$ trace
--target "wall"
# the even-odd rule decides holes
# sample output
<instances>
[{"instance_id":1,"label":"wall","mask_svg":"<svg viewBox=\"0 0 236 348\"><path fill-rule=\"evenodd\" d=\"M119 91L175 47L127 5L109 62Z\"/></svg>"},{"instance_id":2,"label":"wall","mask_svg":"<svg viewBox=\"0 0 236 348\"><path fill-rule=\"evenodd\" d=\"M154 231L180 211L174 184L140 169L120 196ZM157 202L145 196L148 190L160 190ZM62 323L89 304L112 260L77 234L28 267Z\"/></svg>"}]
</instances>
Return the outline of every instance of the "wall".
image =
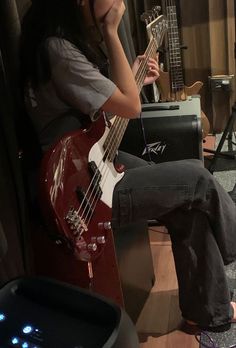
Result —
<instances>
[{"instance_id":1,"label":"wall","mask_svg":"<svg viewBox=\"0 0 236 348\"><path fill-rule=\"evenodd\" d=\"M204 86L201 91L202 101L202 109L207 115L211 124L211 129L217 133L223 130L231 112L231 107L234 102L235 98L234 92L230 93L222 91L213 92L209 87L208 80L208 76L219 75L226 75L235 74L235 64L234 51L235 33L234 0L199 0L197 3L192 0L180 0L181 31L182 41L189 48L183 54L183 59L186 85L188 85L197 80L204 81Z\"/></svg>"}]
</instances>

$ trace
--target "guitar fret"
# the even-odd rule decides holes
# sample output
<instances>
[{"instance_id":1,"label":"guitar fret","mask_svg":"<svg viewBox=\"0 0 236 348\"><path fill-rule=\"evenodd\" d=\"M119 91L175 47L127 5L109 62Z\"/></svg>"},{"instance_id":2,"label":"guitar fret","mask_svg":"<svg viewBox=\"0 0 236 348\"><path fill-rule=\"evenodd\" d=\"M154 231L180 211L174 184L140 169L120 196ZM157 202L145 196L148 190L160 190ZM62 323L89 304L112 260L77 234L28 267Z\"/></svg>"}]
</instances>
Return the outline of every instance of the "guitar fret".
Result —
<instances>
[{"instance_id":1,"label":"guitar fret","mask_svg":"<svg viewBox=\"0 0 236 348\"><path fill-rule=\"evenodd\" d=\"M128 118L122 118L118 116L115 116L114 120L110 129L108 133L105 141L103 146L105 155L103 156L110 161L113 161L117 152L117 150L120 144L128 124L129 120ZM164 34L167 28L166 21L162 19L162 23L159 23L159 31L157 27L153 32L153 35L151 39L145 52L145 59L141 63L135 76L135 80L140 93L146 75L147 69L147 64L149 57L155 57L158 46L162 42Z\"/></svg>"},{"instance_id":2,"label":"guitar fret","mask_svg":"<svg viewBox=\"0 0 236 348\"><path fill-rule=\"evenodd\" d=\"M122 118L116 115L116 118L110 130L104 143L104 148L105 152L109 149L107 156L107 157L109 161L113 161L115 157L120 144L128 124L129 120L130 119ZM156 42L155 39L151 39L145 52L146 58L146 59L142 61L136 74L135 79L140 93L146 74L146 65L149 57L154 55L158 47Z\"/></svg>"},{"instance_id":3,"label":"guitar fret","mask_svg":"<svg viewBox=\"0 0 236 348\"><path fill-rule=\"evenodd\" d=\"M180 61L174 60L175 61L171 61L171 67L169 67L173 70L177 69L175 68L180 68L182 71L182 65Z\"/></svg>"},{"instance_id":4,"label":"guitar fret","mask_svg":"<svg viewBox=\"0 0 236 348\"><path fill-rule=\"evenodd\" d=\"M180 85L184 84L183 80L181 79L179 80L178 80L172 83L172 86L178 85L182 84Z\"/></svg>"},{"instance_id":5,"label":"guitar fret","mask_svg":"<svg viewBox=\"0 0 236 348\"><path fill-rule=\"evenodd\" d=\"M171 89L174 90L178 89L182 89L184 86L182 67L182 61L180 49L179 34L178 24L176 10L176 6L167 5L166 7L169 30L168 35L169 53L170 57L169 58L170 69L171 85Z\"/></svg>"},{"instance_id":6,"label":"guitar fret","mask_svg":"<svg viewBox=\"0 0 236 348\"><path fill-rule=\"evenodd\" d=\"M181 59L178 55L178 57L174 58L176 57L170 59L171 62L176 63L181 63Z\"/></svg>"},{"instance_id":7,"label":"guitar fret","mask_svg":"<svg viewBox=\"0 0 236 348\"><path fill-rule=\"evenodd\" d=\"M183 79L180 77L177 79L172 83L176 83L183 82Z\"/></svg>"}]
</instances>

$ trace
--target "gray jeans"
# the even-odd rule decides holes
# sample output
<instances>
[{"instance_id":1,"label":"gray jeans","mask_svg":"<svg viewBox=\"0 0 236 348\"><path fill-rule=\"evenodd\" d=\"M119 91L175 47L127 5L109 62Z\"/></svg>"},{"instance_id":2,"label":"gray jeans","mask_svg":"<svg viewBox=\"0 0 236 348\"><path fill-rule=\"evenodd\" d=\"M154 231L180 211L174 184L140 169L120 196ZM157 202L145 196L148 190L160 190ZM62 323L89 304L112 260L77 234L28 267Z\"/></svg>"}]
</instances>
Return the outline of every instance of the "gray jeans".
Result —
<instances>
[{"instance_id":1,"label":"gray jeans","mask_svg":"<svg viewBox=\"0 0 236 348\"><path fill-rule=\"evenodd\" d=\"M125 174L121 181L116 185L113 196L113 212L112 223L114 229L119 229L119 226L126 225L134 221L146 219L148 220L157 219L163 223L168 229L172 243L172 247L179 287L179 295L180 307L183 317L196 322L200 325L206 327L213 327L225 324L231 320L232 312L230 305L230 294L224 269L224 265L230 263L236 259L236 209L234 203L228 194L215 179L203 166L202 162L198 160L186 160L156 164L149 164L141 159L121 152L118 161L126 165Z\"/></svg>"}]
</instances>

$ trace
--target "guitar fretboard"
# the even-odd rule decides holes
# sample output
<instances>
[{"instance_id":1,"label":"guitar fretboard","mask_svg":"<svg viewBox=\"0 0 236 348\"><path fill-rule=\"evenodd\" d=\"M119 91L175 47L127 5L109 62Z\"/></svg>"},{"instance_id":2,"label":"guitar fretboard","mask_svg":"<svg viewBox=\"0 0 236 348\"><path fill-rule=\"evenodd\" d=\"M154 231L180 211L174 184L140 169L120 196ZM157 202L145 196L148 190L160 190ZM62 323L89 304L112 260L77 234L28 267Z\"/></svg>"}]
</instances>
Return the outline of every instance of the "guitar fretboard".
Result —
<instances>
[{"instance_id":1,"label":"guitar fretboard","mask_svg":"<svg viewBox=\"0 0 236 348\"><path fill-rule=\"evenodd\" d=\"M176 8L172 0L172 4L166 6L168 25L169 30L168 31L169 56L170 71L171 81L171 89L173 93L183 89L184 87L184 83L182 67L182 61L181 56L179 36L179 32L177 20Z\"/></svg>"},{"instance_id":2,"label":"guitar fretboard","mask_svg":"<svg viewBox=\"0 0 236 348\"><path fill-rule=\"evenodd\" d=\"M114 159L123 137L128 124L129 120L128 118L122 118L118 116L115 116L115 119L112 125L104 144L104 149L105 155L108 160L112 162ZM135 79L139 92L141 91L146 74L147 63L150 57L154 56L157 50L158 46L156 41L153 37L149 42L148 46L145 52L145 59L141 63L135 76Z\"/></svg>"}]
</instances>

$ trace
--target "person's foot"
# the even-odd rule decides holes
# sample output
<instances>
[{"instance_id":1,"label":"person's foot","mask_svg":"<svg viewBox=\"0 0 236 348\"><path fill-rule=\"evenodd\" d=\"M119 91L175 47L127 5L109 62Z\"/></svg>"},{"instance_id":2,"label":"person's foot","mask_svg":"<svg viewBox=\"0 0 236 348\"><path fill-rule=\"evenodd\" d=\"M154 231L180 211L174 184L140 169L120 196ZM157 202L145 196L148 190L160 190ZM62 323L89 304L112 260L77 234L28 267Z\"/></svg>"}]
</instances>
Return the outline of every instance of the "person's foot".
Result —
<instances>
[{"instance_id":1,"label":"person's foot","mask_svg":"<svg viewBox=\"0 0 236 348\"><path fill-rule=\"evenodd\" d=\"M231 302L230 304L233 310L233 315L231 319L231 320L232 323L236 323L236 302ZM198 326L198 324L197 323L190 320L185 319L185 321L188 325L193 326Z\"/></svg>"}]
</instances>

